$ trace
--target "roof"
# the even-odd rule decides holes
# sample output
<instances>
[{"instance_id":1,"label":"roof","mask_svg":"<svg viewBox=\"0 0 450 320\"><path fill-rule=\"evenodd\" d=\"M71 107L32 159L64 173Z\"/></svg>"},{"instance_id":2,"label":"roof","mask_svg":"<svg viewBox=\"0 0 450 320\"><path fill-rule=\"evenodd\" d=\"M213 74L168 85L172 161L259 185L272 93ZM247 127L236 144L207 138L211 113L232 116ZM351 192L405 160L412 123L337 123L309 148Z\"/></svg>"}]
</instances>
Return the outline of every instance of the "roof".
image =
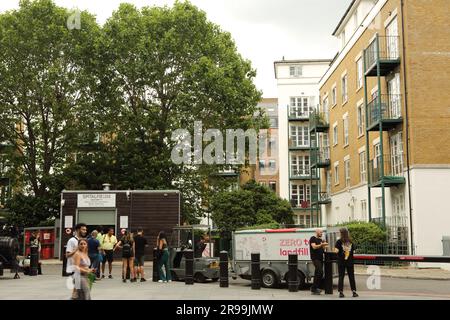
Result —
<instances>
[{"instance_id":1,"label":"roof","mask_svg":"<svg viewBox=\"0 0 450 320\"><path fill-rule=\"evenodd\" d=\"M133 193L178 193L181 191L177 190L63 190L62 193L113 193L124 193L128 192Z\"/></svg>"},{"instance_id":2,"label":"roof","mask_svg":"<svg viewBox=\"0 0 450 320\"><path fill-rule=\"evenodd\" d=\"M297 59L295 60L285 60L275 61L274 64L292 64L299 63L297 64L312 63L328 63L332 60L328 59Z\"/></svg>"},{"instance_id":3,"label":"roof","mask_svg":"<svg viewBox=\"0 0 450 320\"><path fill-rule=\"evenodd\" d=\"M336 33L342 24L346 17L349 12L354 4L355 4L356 0L352 0L352 1L348 7L346 11L339 22L332 35L335 36L336 34Z\"/></svg>"}]
</instances>

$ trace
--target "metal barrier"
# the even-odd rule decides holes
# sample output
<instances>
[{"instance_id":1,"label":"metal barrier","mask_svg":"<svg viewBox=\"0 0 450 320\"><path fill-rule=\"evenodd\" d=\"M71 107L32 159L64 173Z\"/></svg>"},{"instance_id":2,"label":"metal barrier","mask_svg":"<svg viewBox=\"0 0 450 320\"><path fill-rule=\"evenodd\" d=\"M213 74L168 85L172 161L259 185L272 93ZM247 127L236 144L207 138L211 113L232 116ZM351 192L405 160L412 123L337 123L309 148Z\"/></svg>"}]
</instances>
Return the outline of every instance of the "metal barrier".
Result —
<instances>
[{"instance_id":1,"label":"metal barrier","mask_svg":"<svg viewBox=\"0 0 450 320\"><path fill-rule=\"evenodd\" d=\"M194 254L193 250L187 250L184 252L185 256L185 262L186 260L185 269L185 284L188 285L193 285L194 283Z\"/></svg>"},{"instance_id":2,"label":"metal barrier","mask_svg":"<svg viewBox=\"0 0 450 320\"><path fill-rule=\"evenodd\" d=\"M260 254L258 253L252 253L251 256L251 287L253 290L257 290L261 289L261 280L260 259Z\"/></svg>"},{"instance_id":3,"label":"metal barrier","mask_svg":"<svg viewBox=\"0 0 450 320\"><path fill-rule=\"evenodd\" d=\"M425 256L393 255L354 255L354 264L364 264L368 261L379 261L386 262L384 261L393 262L413 262L436 263L450 263L450 256ZM333 294L333 283L332 264L337 261L337 254L332 252L325 252L325 294Z\"/></svg>"},{"instance_id":4,"label":"metal barrier","mask_svg":"<svg viewBox=\"0 0 450 320\"><path fill-rule=\"evenodd\" d=\"M39 257L38 246L37 246L34 245L30 247L30 276L37 276L38 274L38 269Z\"/></svg>"},{"instance_id":5,"label":"metal barrier","mask_svg":"<svg viewBox=\"0 0 450 320\"><path fill-rule=\"evenodd\" d=\"M221 251L220 254L220 287L227 287L229 286L228 271L228 252L226 251Z\"/></svg>"},{"instance_id":6,"label":"metal barrier","mask_svg":"<svg viewBox=\"0 0 450 320\"><path fill-rule=\"evenodd\" d=\"M298 255L296 254L289 254L288 259L288 288L289 292L298 292L299 283L298 276Z\"/></svg>"}]
</instances>

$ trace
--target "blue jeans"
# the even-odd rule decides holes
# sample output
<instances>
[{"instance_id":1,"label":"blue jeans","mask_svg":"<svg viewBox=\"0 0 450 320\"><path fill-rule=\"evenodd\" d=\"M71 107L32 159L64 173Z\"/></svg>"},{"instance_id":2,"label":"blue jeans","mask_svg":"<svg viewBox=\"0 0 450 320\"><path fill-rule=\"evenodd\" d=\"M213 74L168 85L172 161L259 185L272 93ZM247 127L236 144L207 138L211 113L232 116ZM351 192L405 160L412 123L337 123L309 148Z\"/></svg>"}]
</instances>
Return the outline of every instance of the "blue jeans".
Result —
<instances>
[{"instance_id":1,"label":"blue jeans","mask_svg":"<svg viewBox=\"0 0 450 320\"><path fill-rule=\"evenodd\" d=\"M161 257L158 262L158 267L159 279L165 281L171 280L171 274L169 266L169 254L168 250L163 250L162 256ZM163 271L163 265L165 268L165 274Z\"/></svg>"},{"instance_id":2,"label":"blue jeans","mask_svg":"<svg viewBox=\"0 0 450 320\"><path fill-rule=\"evenodd\" d=\"M99 254L94 254L96 255L89 255L89 258L91 262L90 268L94 268L96 270L95 272L98 279L100 276L100 265Z\"/></svg>"}]
</instances>

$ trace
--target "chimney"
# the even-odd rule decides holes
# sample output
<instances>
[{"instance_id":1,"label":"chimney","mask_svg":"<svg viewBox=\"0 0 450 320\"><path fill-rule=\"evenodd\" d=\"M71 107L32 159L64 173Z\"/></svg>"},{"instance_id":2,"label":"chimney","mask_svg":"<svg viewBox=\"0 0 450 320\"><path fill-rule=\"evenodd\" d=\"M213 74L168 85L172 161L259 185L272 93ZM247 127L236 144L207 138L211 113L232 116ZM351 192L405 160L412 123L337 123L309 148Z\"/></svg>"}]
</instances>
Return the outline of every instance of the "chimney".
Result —
<instances>
[{"instance_id":1,"label":"chimney","mask_svg":"<svg viewBox=\"0 0 450 320\"><path fill-rule=\"evenodd\" d=\"M103 190L107 191L111 190L110 189L111 184L107 183L103 183L105 184L102 184L103 188Z\"/></svg>"}]
</instances>

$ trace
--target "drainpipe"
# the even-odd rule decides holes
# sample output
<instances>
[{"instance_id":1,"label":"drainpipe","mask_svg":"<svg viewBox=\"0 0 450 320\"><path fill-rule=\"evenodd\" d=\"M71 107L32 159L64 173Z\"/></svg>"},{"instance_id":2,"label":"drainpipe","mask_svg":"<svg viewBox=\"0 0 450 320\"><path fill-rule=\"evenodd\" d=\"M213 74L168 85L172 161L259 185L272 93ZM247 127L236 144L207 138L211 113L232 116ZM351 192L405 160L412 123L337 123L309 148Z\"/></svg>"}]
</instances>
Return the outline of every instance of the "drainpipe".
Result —
<instances>
[{"instance_id":1,"label":"drainpipe","mask_svg":"<svg viewBox=\"0 0 450 320\"><path fill-rule=\"evenodd\" d=\"M401 0L401 6L402 28L402 37L403 63L403 67L404 87L405 97L404 101L405 105L405 115L406 137L406 156L407 166L408 188L409 214L410 226L411 250L411 254L413 255L415 254L414 241L413 220L412 222L413 216L412 204L411 193L410 166L409 137L409 127L408 104L408 98L407 100L408 93L407 88L406 65L406 50L404 38L405 38L405 32L404 9L404 0Z\"/></svg>"}]
</instances>

